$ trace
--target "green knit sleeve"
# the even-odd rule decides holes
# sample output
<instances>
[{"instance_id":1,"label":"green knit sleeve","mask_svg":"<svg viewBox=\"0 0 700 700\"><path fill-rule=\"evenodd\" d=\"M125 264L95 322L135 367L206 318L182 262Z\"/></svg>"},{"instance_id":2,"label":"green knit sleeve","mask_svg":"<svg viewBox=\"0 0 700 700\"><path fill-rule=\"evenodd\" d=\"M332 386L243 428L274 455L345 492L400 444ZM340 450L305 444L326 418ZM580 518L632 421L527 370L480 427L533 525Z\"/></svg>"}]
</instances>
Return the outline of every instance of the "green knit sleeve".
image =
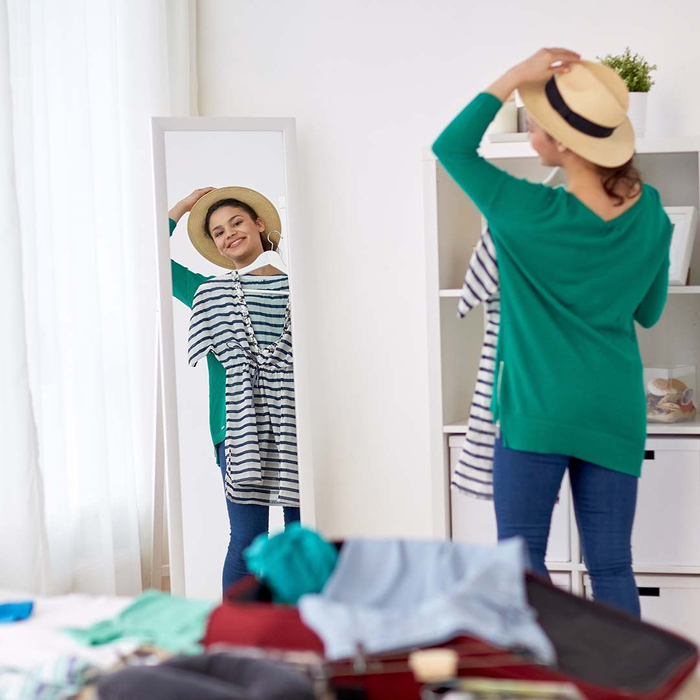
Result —
<instances>
[{"instance_id":1,"label":"green knit sleeve","mask_svg":"<svg viewBox=\"0 0 700 700\"><path fill-rule=\"evenodd\" d=\"M634 318L643 328L650 328L656 324L662 315L667 299L668 292L669 272L669 260L667 256L647 293L635 312Z\"/></svg>"},{"instance_id":2,"label":"green knit sleeve","mask_svg":"<svg viewBox=\"0 0 700 700\"><path fill-rule=\"evenodd\" d=\"M525 219L538 220L546 215L546 208L552 200L552 188L517 178L500 169L479 155L478 149L485 132L502 105L499 99L488 93L481 93L449 124L433 145L433 152L446 170L472 200L488 221L502 227L520 223Z\"/></svg>"},{"instance_id":3,"label":"green knit sleeve","mask_svg":"<svg viewBox=\"0 0 700 700\"><path fill-rule=\"evenodd\" d=\"M196 292L201 283L208 279L206 276L193 272L186 267L176 262L171 260L171 269L173 285L173 296L190 308L192 307L193 300ZM176 222L170 218L170 235L172 236L176 226Z\"/></svg>"}]
</instances>

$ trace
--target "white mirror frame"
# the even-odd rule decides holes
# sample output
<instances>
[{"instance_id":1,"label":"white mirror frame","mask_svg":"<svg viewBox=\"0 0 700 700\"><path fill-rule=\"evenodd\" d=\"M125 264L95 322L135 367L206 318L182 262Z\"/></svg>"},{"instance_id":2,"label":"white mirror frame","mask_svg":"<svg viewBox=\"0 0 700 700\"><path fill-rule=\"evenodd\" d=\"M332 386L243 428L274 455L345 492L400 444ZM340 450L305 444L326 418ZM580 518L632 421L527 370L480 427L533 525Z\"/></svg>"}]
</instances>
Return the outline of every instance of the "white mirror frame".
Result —
<instances>
[{"instance_id":1,"label":"white mirror frame","mask_svg":"<svg viewBox=\"0 0 700 700\"><path fill-rule=\"evenodd\" d=\"M295 281L294 270L302 270L301 248L295 237L302 235L299 223L299 196L296 177L296 135L295 120L291 118L233 118L205 117L169 118L153 117L152 122L152 141L157 243L159 372L156 410L154 488L154 572L161 569L161 556L163 511L158 499L165 490L167 508L170 590L173 595L186 596L179 449L171 264L166 173L165 132L202 131L282 132L286 183L288 229L286 233L292 316L295 392L301 519L306 526L315 527L314 479L309 398L310 374L303 340L298 339L297 330L304 321L301 304L295 302L297 289L302 287Z\"/></svg>"}]
</instances>

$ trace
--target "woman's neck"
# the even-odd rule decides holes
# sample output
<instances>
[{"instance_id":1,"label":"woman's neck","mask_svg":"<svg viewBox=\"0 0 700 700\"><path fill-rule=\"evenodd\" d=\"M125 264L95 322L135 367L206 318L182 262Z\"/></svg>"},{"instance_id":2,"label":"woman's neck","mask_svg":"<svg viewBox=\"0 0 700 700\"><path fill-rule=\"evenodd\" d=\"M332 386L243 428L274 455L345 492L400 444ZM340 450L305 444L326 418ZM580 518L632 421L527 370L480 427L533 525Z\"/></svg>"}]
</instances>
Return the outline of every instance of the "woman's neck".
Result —
<instances>
[{"instance_id":1,"label":"woman's neck","mask_svg":"<svg viewBox=\"0 0 700 700\"><path fill-rule=\"evenodd\" d=\"M616 188L616 193L623 201L607 192L600 174L594 166L580 159L573 159L564 165L567 177L567 191L605 221L611 221L635 204L642 194L641 186L631 189L627 183L620 183Z\"/></svg>"},{"instance_id":2,"label":"woman's neck","mask_svg":"<svg viewBox=\"0 0 700 700\"><path fill-rule=\"evenodd\" d=\"M605 192L600 174L587 164L579 159L573 159L564 165L567 182L566 189L573 194L595 194Z\"/></svg>"},{"instance_id":3,"label":"woman's neck","mask_svg":"<svg viewBox=\"0 0 700 700\"><path fill-rule=\"evenodd\" d=\"M614 199L606 192L601 175L595 166L580 158L575 157L563 164L566 174L567 182L566 189L581 199L601 197L604 201ZM629 183L621 181L616 188L616 193L625 200L630 199L635 200L641 193L641 188L630 188Z\"/></svg>"}]
</instances>

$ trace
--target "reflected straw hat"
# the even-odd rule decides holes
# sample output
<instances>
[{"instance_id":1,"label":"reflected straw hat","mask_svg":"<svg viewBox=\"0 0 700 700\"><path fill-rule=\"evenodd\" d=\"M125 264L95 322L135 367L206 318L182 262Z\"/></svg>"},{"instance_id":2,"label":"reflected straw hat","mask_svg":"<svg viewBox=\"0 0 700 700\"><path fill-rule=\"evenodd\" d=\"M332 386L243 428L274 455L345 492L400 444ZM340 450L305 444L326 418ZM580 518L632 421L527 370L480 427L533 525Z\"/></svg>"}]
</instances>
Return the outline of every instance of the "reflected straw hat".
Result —
<instances>
[{"instance_id":1,"label":"reflected straw hat","mask_svg":"<svg viewBox=\"0 0 700 700\"><path fill-rule=\"evenodd\" d=\"M207 213L212 205L223 200L232 199L245 203L252 208L263 222L265 227L261 234L264 249L269 249L271 243L278 246L281 236L281 220L277 210L270 200L260 193L250 188L232 186L216 189L202 196L196 203L189 214L188 223L188 235L195 249L205 258L216 265L229 269L236 269L234 262L220 253L205 226Z\"/></svg>"},{"instance_id":2,"label":"reflected straw hat","mask_svg":"<svg viewBox=\"0 0 700 700\"><path fill-rule=\"evenodd\" d=\"M572 65L569 72L557 74L545 81L523 84L517 89L529 114L540 127L574 153L597 165L612 168L621 166L633 157L635 149L635 137L633 128L627 114L629 106L629 93L625 83L615 70L599 63L584 61Z\"/></svg>"}]
</instances>

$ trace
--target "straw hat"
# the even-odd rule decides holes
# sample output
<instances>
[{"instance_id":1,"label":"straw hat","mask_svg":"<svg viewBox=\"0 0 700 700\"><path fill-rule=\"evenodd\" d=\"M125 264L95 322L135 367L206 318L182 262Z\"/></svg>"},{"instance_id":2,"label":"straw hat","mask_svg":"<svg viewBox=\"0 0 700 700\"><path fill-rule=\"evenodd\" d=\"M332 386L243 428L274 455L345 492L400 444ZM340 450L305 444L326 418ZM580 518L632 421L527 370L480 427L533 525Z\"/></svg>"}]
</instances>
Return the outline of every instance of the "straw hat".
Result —
<instances>
[{"instance_id":1,"label":"straw hat","mask_svg":"<svg viewBox=\"0 0 700 700\"><path fill-rule=\"evenodd\" d=\"M598 63L583 61L578 64L573 64L569 72L555 75L547 81L523 84L518 89L521 98L530 115L539 126L573 152L591 162L604 167L619 167L632 158L635 150L635 138L633 128L627 116L629 93L623 80L612 68Z\"/></svg>"},{"instance_id":2,"label":"straw hat","mask_svg":"<svg viewBox=\"0 0 700 700\"><path fill-rule=\"evenodd\" d=\"M278 246L281 235L281 220L276 208L266 197L254 190L243 187L224 187L212 191L201 197L192 208L188 220L188 233L191 241L197 251L208 260L221 267L229 269L236 269L234 262L220 253L205 227L206 214L212 205L224 199L234 199L242 202L250 206L264 223L265 227L261 234L264 247L268 250L270 241Z\"/></svg>"}]
</instances>

